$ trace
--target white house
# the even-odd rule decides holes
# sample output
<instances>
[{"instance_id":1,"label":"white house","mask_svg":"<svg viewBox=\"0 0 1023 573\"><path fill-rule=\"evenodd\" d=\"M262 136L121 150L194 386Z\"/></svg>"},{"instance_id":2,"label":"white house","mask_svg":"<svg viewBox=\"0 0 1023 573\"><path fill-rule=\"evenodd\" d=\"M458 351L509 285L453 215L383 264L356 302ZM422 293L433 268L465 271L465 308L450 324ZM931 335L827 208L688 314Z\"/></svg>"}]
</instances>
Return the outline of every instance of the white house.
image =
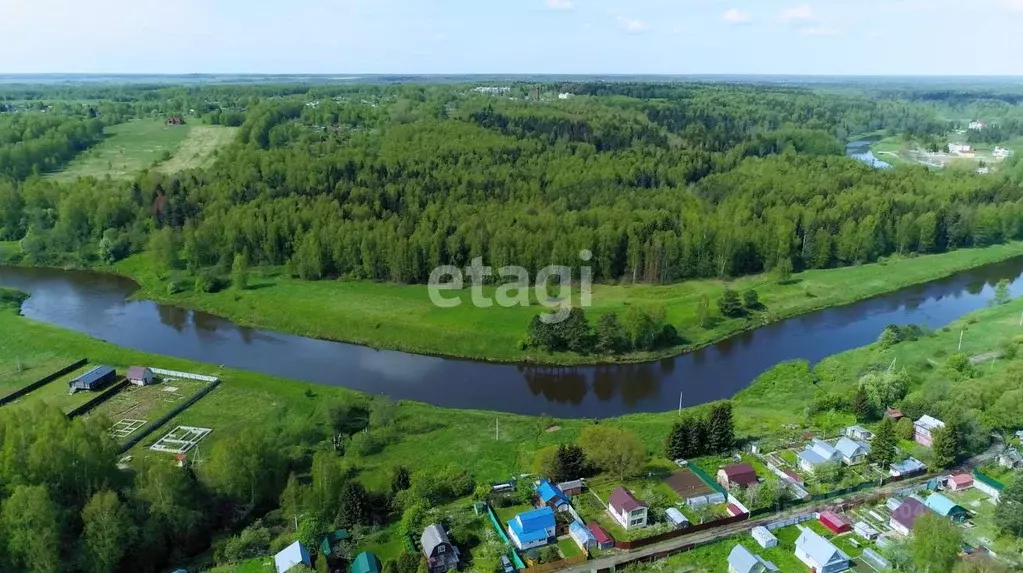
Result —
<instances>
[{"instance_id":1,"label":"white house","mask_svg":"<svg viewBox=\"0 0 1023 573\"><path fill-rule=\"evenodd\" d=\"M301 542L296 541L275 555L274 560L276 573L285 573L294 567L300 564L304 564L308 567L312 567L312 562L309 552Z\"/></svg>"},{"instance_id":2,"label":"white house","mask_svg":"<svg viewBox=\"0 0 1023 573\"><path fill-rule=\"evenodd\" d=\"M796 542L795 554L797 558L811 569L817 573L837 573L848 570L850 566L850 558L823 537L807 528L802 528L802 532Z\"/></svg>"},{"instance_id":3,"label":"white house","mask_svg":"<svg viewBox=\"0 0 1023 573\"><path fill-rule=\"evenodd\" d=\"M995 158L1003 159L1009 157L1014 153L1011 149L1003 148L999 146L996 146L992 153Z\"/></svg>"},{"instance_id":4,"label":"white house","mask_svg":"<svg viewBox=\"0 0 1023 573\"><path fill-rule=\"evenodd\" d=\"M798 462L799 468L806 472L812 473L822 464L839 462L842 459L841 454L831 445L819 439L813 439L811 444L807 446L804 450L797 453Z\"/></svg>"},{"instance_id":5,"label":"white house","mask_svg":"<svg viewBox=\"0 0 1023 573\"><path fill-rule=\"evenodd\" d=\"M565 92L567 93L559 93L557 97L561 100L566 100L571 98L574 97L574 94Z\"/></svg>"},{"instance_id":6,"label":"white house","mask_svg":"<svg viewBox=\"0 0 1023 573\"><path fill-rule=\"evenodd\" d=\"M648 506L643 502L637 499L626 489L622 487L617 487L611 494L609 498L608 511L613 518L625 529L633 529L647 526L648 510Z\"/></svg>"},{"instance_id":7,"label":"white house","mask_svg":"<svg viewBox=\"0 0 1023 573\"><path fill-rule=\"evenodd\" d=\"M863 462L872 449L867 443L854 440L847 437L842 437L837 443L835 448L839 453L844 463L848 465L854 465Z\"/></svg>"},{"instance_id":8,"label":"white house","mask_svg":"<svg viewBox=\"0 0 1023 573\"><path fill-rule=\"evenodd\" d=\"M758 557L741 545L737 544L730 553L727 559L729 567L728 569L729 573L763 573L767 570L764 562Z\"/></svg>"},{"instance_id":9,"label":"white house","mask_svg":"<svg viewBox=\"0 0 1023 573\"><path fill-rule=\"evenodd\" d=\"M751 534L753 537L762 548L768 548L778 546L778 540L765 526L758 526L752 529Z\"/></svg>"},{"instance_id":10,"label":"white house","mask_svg":"<svg viewBox=\"0 0 1023 573\"><path fill-rule=\"evenodd\" d=\"M874 433L860 426L859 425L847 427L844 431L844 435L849 438L860 441L871 441L874 437Z\"/></svg>"},{"instance_id":11,"label":"white house","mask_svg":"<svg viewBox=\"0 0 1023 573\"><path fill-rule=\"evenodd\" d=\"M918 420L914 422L914 438L916 442L927 447L931 447L933 442L933 435L939 428L944 428L945 422L926 414Z\"/></svg>"},{"instance_id":12,"label":"white house","mask_svg":"<svg viewBox=\"0 0 1023 573\"><path fill-rule=\"evenodd\" d=\"M519 550L526 550L547 545L548 541L555 536L556 528L556 522L553 509L546 507L521 513L508 522L508 530L511 540Z\"/></svg>"},{"instance_id":13,"label":"white house","mask_svg":"<svg viewBox=\"0 0 1023 573\"><path fill-rule=\"evenodd\" d=\"M970 122L967 129L978 131L985 129L986 125L984 122L975 120Z\"/></svg>"}]
</instances>

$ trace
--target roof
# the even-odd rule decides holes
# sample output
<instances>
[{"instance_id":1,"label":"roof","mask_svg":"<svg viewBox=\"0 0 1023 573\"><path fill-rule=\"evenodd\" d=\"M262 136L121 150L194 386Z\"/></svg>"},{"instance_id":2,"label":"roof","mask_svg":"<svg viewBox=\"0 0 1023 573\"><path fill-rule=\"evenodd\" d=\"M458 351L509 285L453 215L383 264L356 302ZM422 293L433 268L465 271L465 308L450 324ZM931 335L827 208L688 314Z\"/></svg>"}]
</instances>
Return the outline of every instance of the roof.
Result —
<instances>
[{"instance_id":1,"label":"roof","mask_svg":"<svg viewBox=\"0 0 1023 573\"><path fill-rule=\"evenodd\" d=\"M972 476L968 474L960 474L956 475L949 476L949 481L953 483L958 486L971 485L974 481Z\"/></svg>"},{"instance_id":2,"label":"roof","mask_svg":"<svg viewBox=\"0 0 1023 573\"><path fill-rule=\"evenodd\" d=\"M744 511L735 504L729 503L727 507L728 512L733 516L741 515L747 513Z\"/></svg>"},{"instance_id":3,"label":"roof","mask_svg":"<svg viewBox=\"0 0 1023 573\"><path fill-rule=\"evenodd\" d=\"M895 463L891 465L891 469L901 474L910 473L924 469L926 467L922 462L911 457L901 462Z\"/></svg>"},{"instance_id":4,"label":"roof","mask_svg":"<svg viewBox=\"0 0 1023 573\"><path fill-rule=\"evenodd\" d=\"M671 521L676 524L689 523L688 519L676 508L672 507L666 510L666 517Z\"/></svg>"},{"instance_id":5,"label":"roof","mask_svg":"<svg viewBox=\"0 0 1023 573\"><path fill-rule=\"evenodd\" d=\"M831 511L825 511L819 513L819 521L829 529L836 533L838 533L849 529L850 527L849 523L841 516Z\"/></svg>"},{"instance_id":6,"label":"roof","mask_svg":"<svg viewBox=\"0 0 1023 573\"><path fill-rule=\"evenodd\" d=\"M558 483L556 487L563 492L566 490L581 489L585 487L585 481L582 479L577 479L559 483Z\"/></svg>"},{"instance_id":7,"label":"roof","mask_svg":"<svg viewBox=\"0 0 1023 573\"><path fill-rule=\"evenodd\" d=\"M725 466L721 468L730 483L736 483L742 485L751 485L758 482L756 471L749 463L740 463Z\"/></svg>"},{"instance_id":8,"label":"roof","mask_svg":"<svg viewBox=\"0 0 1023 573\"><path fill-rule=\"evenodd\" d=\"M284 572L301 563L309 563L310 560L308 552L300 542L296 541L278 553L274 557L275 569L279 572Z\"/></svg>"},{"instance_id":9,"label":"roof","mask_svg":"<svg viewBox=\"0 0 1023 573\"><path fill-rule=\"evenodd\" d=\"M114 368L104 365L99 365L71 380L70 384L77 385L90 385L114 372Z\"/></svg>"},{"instance_id":10,"label":"roof","mask_svg":"<svg viewBox=\"0 0 1023 573\"><path fill-rule=\"evenodd\" d=\"M938 493L932 493L925 501L926 506L943 517L947 517L966 512L966 510L948 498Z\"/></svg>"},{"instance_id":11,"label":"roof","mask_svg":"<svg viewBox=\"0 0 1023 573\"><path fill-rule=\"evenodd\" d=\"M647 507L645 503L635 498L625 487L618 486L611 494L609 498L609 505L619 510L630 512L640 508Z\"/></svg>"},{"instance_id":12,"label":"roof","mask_svg":"<svg viewBox=\"0 0 1023 573\"><path fill-rule=\"evenodd\" d=\"M737 544L730 553L727 559L730 569L738 573L752 573L758 571L762 571L764 567L760 561L754 554L741 545Z\"/></svg>"},{"instance_id":13,"label":"roof","mask_svg":"<svg viewBox=\"0 0 1023 573\"><path fill-rule=\"evenodd\" d=\"M128 369L127 377L134 380L143 379L146 375L147 371L151 376L152 372L148 367L134 366Z\"/></svg>"},{"instance_id":14,"label":"roof","mask_svg":"<svg viewBox=\"0 0 1023 573\"><path fill-rule=\"evenodd\" d=\"M777 539L766 527L762 526L757 526L752 529L751 532L752 535L755 539L764 541L775 540Z\"/></svg>"},{"instance_id":15,"label":"roof","mask_svg":"<svg viewBox=\"0 0 1023 573\"><path fill-rule=\"evenodd\" d=\"M564 493L557 487L553 485L546 480L541 480L537 490L539 496L542 502L546 504L553 500L559 501L559 505L562 503L567 503Z\"/></svg>"},{"instance_id":16,"label":"roof","mask_svg":"<svg viewBox=\"0 0 1023 573\"><path fill-rule=\"evenodd\" d=\"M903 413L900 409L892 408L887 408L885 414L887 416L891 418L900 418L905 417Z\"/></svg>"},{"instance_id":17,"label":"roof","mask_svg":"<svg viewBox=\"0 0 1023 573\"><path fill-rule=\"evenodd\" d=\"M930 512L925 505L915 498L911 497L905 499L899 507L892 511L892 520L900 524L909 530L912 530L916 520L920 516Z\"/></svg>"},{"instance_id":18,"label":"roof","mask_svg":"<svg viewBox=\"0 0 1023 573\"><path fill-rule=\"evenodd\" d=\"M548 507L542 508L533 510L519 514L508 523L509 528L513 531L520 542L526 543L548 538L547 529L555 527L555 520L553 511Z\"/></svg>"},{"instance_id":19,"label":"roof","mask_svg":"<svg viewBox=\"0 0 1023 573\"><path fill-rule=\"evenodd\" d=\"M833 563L843 561L850 561L849 557L828 541L824 537L805 527L796 542L796 547L803 550L803 552L819 565L824 566Z\"/></svg>"},{"instance_id":20,"label":"roof","mask_svg":"<svg viewBox=\"0 0 1023 573\"><path fill-rule=\"evenodd\" d=\"M858 455L870 453L870 447L868 444L850 439L851 438L843 437L836 444L835 448L843 457L852 458Z\"/></svg>"},{"instance_id":21,"label":"roof","mask_svg":"<svg viewBox=\"0 0 1023 573\"><path fill-rule=\"evenodd\" d=\"M351 565L350 569L351 573L380 573L381 569L380 562L377 556L373 553L364 551L356 556Z\"/></svg>"},{"instance_id":22,"label":"roof","mask_svg":"<svg viewBox=\"0 0 1023 573\"><path fill-rule=\"evenodd\" d=\"M782 471L789 479L792 483L801 484L806 483L803 477L791 470L787 469L782 469Z\"/></svg>"},{"instance_id":23,"label":"roof","mask_svg":"<svg viewBox=\"0 0 1023 573\"><path fill-rule=\"evenodd\" d=\"M878 535L879 533L876 529L869 524L863 521L859 521L854 524L853 529L867 537Z\"/></svg>"},{"instance_id":24,"label":"roof","mask_svg":"<svg viewBox=\"0 0 1023 573\"><path fill-rule=\"evenodd\" d=\"M598 524L593 522L587 524L587 527L599 544L611 543L615 540Z\"/></svg>"},{"instance_id":25,"label":"roof","mask_svg":"<svg viewBox=\"0 0 1023 573\"><path fill-rule=\"evenodd\" d=\"M806 449L796 453L798 458L805 461L811 465L815 466L827 463L828 461L811 449Z\"/></svg>"},{"instance_id":26,"label":"roof","mask_svg":"<svg viewBox=\"0 0 1023 573\"><path fill-rule=\"evenodd\" d=\"M426 555L432 555L437 546L444 544L450 545L450 541L447 534L440 525L435 523L428 526L424 529L421 538L421 545L423 550Z\"/></svg>"},{"instance_id":27,"label":"roof","mask_svg":"<svg viewBox=\"0 0 1023 573\"><path fill-rule=\"evenodd\" d=\"M929 430L935 430L943 427L946 425L941 420L925 414L921 418L914 422L914 425Z\"/></svg>"},{"instance_id":28,"label":"roof","mask_svg":"<svg viewBox=\"0 0 1023 573\"><path fill-rule=\"evenodd\" d=\"M858 425L853 425L855 426L850 426L846 428L846 434L850 433L863 434L873 435L872 432Z\"/></svg>"},{"instance_id":29,"label":"roof","mask_svg":"<svg viewBox=\"0 0 1023 573\"><path fill-rule=\"evenodd\" d=\"M833 460L838 453L835 447L822 440L814 438L811 445L807 447L816 454L827 461Z\"/></svg>"}]
</instances>

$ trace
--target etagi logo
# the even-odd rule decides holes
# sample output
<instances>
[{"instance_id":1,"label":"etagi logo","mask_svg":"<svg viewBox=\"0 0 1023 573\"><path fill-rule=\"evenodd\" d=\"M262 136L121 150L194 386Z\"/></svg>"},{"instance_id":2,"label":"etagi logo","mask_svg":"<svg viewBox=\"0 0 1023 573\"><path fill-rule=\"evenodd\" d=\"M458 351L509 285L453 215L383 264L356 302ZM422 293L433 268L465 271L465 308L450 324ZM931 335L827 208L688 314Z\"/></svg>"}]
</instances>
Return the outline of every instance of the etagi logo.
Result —
<instances>
[{"instance_id":1,"label":"etagi logo","mask_svg":"<svg viewBox=\"0 0 1023 573\"><path fill-rule=\"evenodd\" d=\"M508 280L497 287L492 300L483 292L485 278L495 276L492 267L482 265L482 257L476 257L465 270L471 282L471 303L478 308L489 308L495 304L505 308L517 306L528 307L530 303L529 289L532 285L536 299L545 307L554 311L540 314L541 320L548 324L560 323L568 318L574 300L572 284L573 267L559 265L550 265L541 269L531 284L529 271L519 266L507 266L497 269L498 277ZM445 297L444 291L463 290L465 278L461 269L450 264L436 267L429 276L428 292L433 305L442 308L453 308L462 304L461 296ZM580 266L579 271L579 293L578 302L581 307L591 306L592 270L590 266ZM592 259L592 251L582 250L579 254L581 260L586 263ZM554 283L558 284L558 294L554 297L549 297L548 286Z\"/></svg>"}]
</instances>

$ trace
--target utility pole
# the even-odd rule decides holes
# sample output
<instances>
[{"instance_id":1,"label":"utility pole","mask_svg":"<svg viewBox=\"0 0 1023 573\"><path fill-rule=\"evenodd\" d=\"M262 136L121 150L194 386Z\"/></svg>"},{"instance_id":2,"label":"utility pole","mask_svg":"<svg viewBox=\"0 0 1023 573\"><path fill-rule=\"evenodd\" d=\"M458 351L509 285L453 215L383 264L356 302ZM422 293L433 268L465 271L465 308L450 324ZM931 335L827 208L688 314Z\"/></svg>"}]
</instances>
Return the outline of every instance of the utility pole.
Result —
<instances>
[{"instance_id":1,"label":"utility pole","mask_svg":"<svg viewBox=\"0 0 1023 573\"><path fill-rule=\"evenodd\" d=\"M957 351L961 351L963 338L964 332L964 330L961 330L959 342Z\"/></svg>"},{"instance_id":2,"label":"utility pole","mask_svg":"<svg viewBox=\"0 0 1023 573\"><path fill-rule=\"evenodd\" d=\"M684 392L680 390L679 401L678 411L678 415L681 416L682 412L683 393Z\"/></svg>"},{"instance_id":3,"label":"utility pole","mask_svg":"<svg viewBox=\"0 0 1023 573\"><path fill-rule=\"evenodd\" d=\"M1021 313L1020 321L1019 322L1019 326L1022 327L1023 327L1023 313Z\"/></svg>"},{"instance_id":4,"label":"utility pole","mask_svg":"<svg viewBox=\"0 0 1023 573\"><path fill-rule=\"evenodd\" d=\"M498 417L495 421L496 423L495 434L495 440L498 441L500 440L500 436L499 431L500 433L499 423L499 419Z\"/></svg>"}]
</instances>

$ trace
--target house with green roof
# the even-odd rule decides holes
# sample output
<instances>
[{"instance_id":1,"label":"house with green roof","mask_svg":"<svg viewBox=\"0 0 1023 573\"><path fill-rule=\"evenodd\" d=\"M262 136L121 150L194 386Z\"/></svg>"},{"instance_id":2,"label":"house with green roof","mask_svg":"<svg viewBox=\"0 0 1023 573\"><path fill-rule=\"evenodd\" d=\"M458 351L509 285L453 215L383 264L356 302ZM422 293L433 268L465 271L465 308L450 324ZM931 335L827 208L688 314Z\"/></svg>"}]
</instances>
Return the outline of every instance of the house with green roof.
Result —
<instances>
[{"instance_id":1,"label":"house with green roof","mask_svg":"<svg viewBox=\"0 0 1023 573\"><path fill-rule=\"evenodd\" d=\"M932 493L925 501L925 505L930 509L939 515L957 522L961 522L967 518L969 514L967 510L943 495L939 493Z\"/></svg>"},{"instance_id":2,"label":"house with green roof","mask_svg":"<svg viewBox=\"0 0 1023 573\"><path fill-rule=\"evenodd\" d=\"M353 560L350 569L350 573L381 573L382 568L379 560L377 556L370 552L362 552Z\"/></svg>"}]
</instances>

